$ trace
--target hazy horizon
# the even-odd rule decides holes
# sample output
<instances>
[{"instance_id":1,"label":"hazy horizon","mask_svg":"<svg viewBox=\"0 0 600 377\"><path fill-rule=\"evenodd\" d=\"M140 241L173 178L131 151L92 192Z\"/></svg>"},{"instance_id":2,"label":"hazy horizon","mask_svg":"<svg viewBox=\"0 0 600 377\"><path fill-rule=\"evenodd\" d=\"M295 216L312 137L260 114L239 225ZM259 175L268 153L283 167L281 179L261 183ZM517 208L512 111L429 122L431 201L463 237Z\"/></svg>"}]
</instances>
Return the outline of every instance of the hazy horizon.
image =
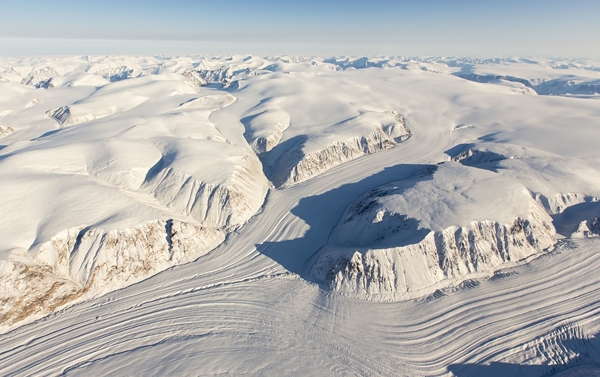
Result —
<instances>
[{"instance_id":1,"label":"hazy horizon","mask_svg":"<svg viewBox=\"0 0 600 377\"><path fill-rule=\"evenodd\" d=\"M6 56L106 54L148 54L152 55L215 54L302 55L329 56L335 55L520 56L600 57L600 27L594 19L600 11L600 3L586 0L568 2L534 0L525 4L511 0L496 5L467 0L448 2L430 0L417 2L379 0L367 3L357 1L331 2L305 1L301 3L281 3L269 0L217 2L180 0L164 3L155 1L103 2L101 6L69 0L46 2L35 0L27 3L5 5L5 14L10 15L0 26L0 54Z\"/></svg>"}]
</instances>

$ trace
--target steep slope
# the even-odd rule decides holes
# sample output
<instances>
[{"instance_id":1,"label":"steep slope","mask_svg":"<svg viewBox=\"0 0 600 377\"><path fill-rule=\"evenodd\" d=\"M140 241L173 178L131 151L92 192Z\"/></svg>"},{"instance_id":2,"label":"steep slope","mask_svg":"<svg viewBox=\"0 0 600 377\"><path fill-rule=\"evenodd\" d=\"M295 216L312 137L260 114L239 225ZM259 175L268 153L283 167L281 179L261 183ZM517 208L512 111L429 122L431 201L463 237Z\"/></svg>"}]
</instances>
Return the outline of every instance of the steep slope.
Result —
<instances>
[{"instance_id":1,"label":"steep slope","mask_svg":"<svg viewBox=\"0 0 600 377\"><path fill-rule=\"evenodd\" d=\"M308 67L306 72L275 72L248 78L235 93L247 98L266 97L253 103L243 102L243 107L250 108L240 114L239 121L244 127L244 136L246 141L260 157L270 180L278 187L290 186L306 180L343 163L365 155L388 149L405 140L411 135L405 119L400 112L381 105L399 106L383 94L373 92L368 86L353 80L347 80L339 87L329 76L332 70L322 65Z\"/></svg>"},{"instance_id":2,"label":"steep slope","mask_svg":"<svg viewBox=\"0 0 600 377\"><path fill-rule=\"evenodd\" d=\"M34 86L40 82L51 78L60 74L52 67L45 67L40 69L39 69L32 72L26 77L21 81L22 84Z\"/></svg>"},{"instance_id":3,"label":"steep slope","mask_svg":"<svg viewBox=\"0 0 600 377\"><path fill-rule=\"evenodd\" d=\"M554 244L556 232L561 237L595 237L598 232L600 185L596 159L576 159L562 158L551 153L506 143L479 142L455 146L450 152L453 162L431 167L416 177L378 188L348 208L330 238L327 246L320 250L309 264L309 274L335 291L374 299L391 300L421 297L442 288L457 285L467 279L489 276L497 269L520 263L543 252Z\"/></svg>"},{"instance_id":4,"label":"steep slope","mask_svg":"<svg viewBox=\"0 0 600 377\"><path fill-rule=\"evenodd\" d=\"M284 101L284 98L271 98L263 101L246 112L241 120L245 127L245 131L244 136L256 154L259 155L271 151L282 140L284 131L290 126L290 115L280 108L279 104Z\"/></svg>"},{"instance_id":5,"label":"steep slope","mask_svg":"<svg viewBox=\"0 0 600 377\"><path fill-rule=\"evenodd\" d=\"M534 91L521 82L476 83L451 75L466 66L510 66L506 76L538 78L545 69L561 80L574 71L582 77L597 74L599 63L585 60L367 57L348 58L258 57L240 56L85 57L0 59L0 115L3 123L17 130L0 141L0 303L0 355L1 375L110 375L114 374L221 375L404 375L413 376L546 375L599 362L600 261L598 229L600 186L597 139L600 110L593 95L514 95ZM46 115L47 110L88 104L104 95L99 112L90 107L77 115L102 113L122 91L148 99L139 105L65 127ZM33 85L20 84L24 77L49 66L59 74ZM191 85L184 72L196 72L199 85ZM269 181L286 182L266 195ZM438 167L418 176L410 175L426 167ZM514 72L531 67L532 75Z\"/></svg>"},{"instance_id":6,"label":"steep slope","mask_svg":"<svg viewBox=\"0 0 600 377\"><path fill-rule=\"evenodd\" d=\"M84 97L48 113L63 127L39 134L30 140L11 143L1 150L0 173L4 192L0 204L8 213L0 220L0 284L2 288L2 325L4 330L45 315L66 305L110 292L146 278L171 266L191 261L205 254L223 242L228 233L239 228L261 208L267 191L267 183L259 159L244 145L234 146L209 119L213 112L220 111L236 101L230 94L203 89L200 97L186 85L183 76L168 74L118 80L92 92L83 87L66 90ZM60 91L43 91L44 106L24 106L22 111L38 122L48 121L45 108L60 100L52 97ZM36 185L22 185L27 180ZM177 90L180 94L169 96Z\"/></svg>"},{"instance_id":7,"label":"steep slope","mask_svg":"<svg viewBox=\"0 0 600 377\"><path fill-rule=\"evenodd\" d=\"M205 228L189 223L168 219L170 220L157 220L129 229L106 231L98 228L70 229L54 237L47 243L42 245L37 256L32 260L27 254L21 255L15 253L10 261L0 261L0 300L3 304L0 313L1 330L6 330L17 324L39 318L65 305L113 291L146 278L171 266L191 261L205 254L224 241L225 233L214 229Z\"/></svg>"},{"instance_id":8,"label":"steep slope","mask_svg":"<svg viewBox=\"0 0 600 377\"><path fill-rule=\"evenodd\" d=\"M395 182L372 191L348 208L330 238L329 245L320 250L310 268L310 275L328 285L332 290L367 297L387 300L420 297L432 293L437 289L458 284L469 277L490 276L496 269L523 261L544 251L555 243L552 219L534 199L526 188L517 181L483 170L465 167L451 162L431 168L418 176L404 181Z\"/></svg>"},{"instance_id":9,"label":"steep slope","mask_svg":"<svg viewBox=\"0 0 600 377\"><path fill-rule=\"evenodd\" d=\"M404 118L392 111L387 110L382 112L368 111L358 116L324 129L323 136L301 142L297 144L278 159L274 166L273 181L277 186L285 186L304 181L331 168L364 155L375 153L391 148L410 137L410 132L406 126ZM357 135L341 141L336 141L327 145L326 141L348 133Z\"/></svg>"},{"instance_id":10,"label":"steep slope","mask_svg":"<svg viewBox=\"0 0 600 377\"><path fill-rule=\"evenodd\" d=\"M15 129L11 127L4 125L0 124L0 138L7 136L12 133L15 132Z\"/></svg>"}]
</instances>

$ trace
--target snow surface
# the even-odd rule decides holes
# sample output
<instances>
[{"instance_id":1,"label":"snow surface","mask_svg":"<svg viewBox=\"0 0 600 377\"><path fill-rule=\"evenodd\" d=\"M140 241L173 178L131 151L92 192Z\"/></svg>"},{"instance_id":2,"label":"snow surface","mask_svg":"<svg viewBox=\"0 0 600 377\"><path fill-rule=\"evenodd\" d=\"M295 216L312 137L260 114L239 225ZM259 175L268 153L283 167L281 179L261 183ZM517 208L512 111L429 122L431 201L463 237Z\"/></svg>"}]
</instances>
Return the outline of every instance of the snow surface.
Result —
<instances>
[{"instance_id":1,"label":"snow surface","mask_svg":"<svg viewBox=\"0 0 600 377\"><path fill-rule=\"evenodd\" d=\"M589 60L366 57L120 57L6 58L0 61L0 179L2 190L0 197L0 299L1 303L0 368L1 375L204 375L227 374L290 375L583 375L596 372L600 360L599 323L600 156L597 144L600 110L596 88L600 64Z\"/></svg>"}]
</instances>

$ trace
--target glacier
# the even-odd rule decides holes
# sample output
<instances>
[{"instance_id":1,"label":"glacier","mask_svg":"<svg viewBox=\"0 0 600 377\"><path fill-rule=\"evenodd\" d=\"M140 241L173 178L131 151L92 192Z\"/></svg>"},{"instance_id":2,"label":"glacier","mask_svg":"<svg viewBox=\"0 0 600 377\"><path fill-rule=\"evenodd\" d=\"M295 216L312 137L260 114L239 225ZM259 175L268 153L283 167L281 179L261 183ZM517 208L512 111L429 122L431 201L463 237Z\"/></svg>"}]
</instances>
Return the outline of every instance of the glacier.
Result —
<instances>
[{"instance_id":1,"label":"glacier","mask_svg":"<svg viewBox=\"0 0 600 377\"><path fill-rule=\"evenodd\" d=\"M209 374L462 376L509 368L516 375L564 375L592 370L600 358L598 351L600 194L598 135L600 63L591 59L344 56L84 56L0 58L0 330L0 374L9 375Z\"/></svg>"}]
</instances>

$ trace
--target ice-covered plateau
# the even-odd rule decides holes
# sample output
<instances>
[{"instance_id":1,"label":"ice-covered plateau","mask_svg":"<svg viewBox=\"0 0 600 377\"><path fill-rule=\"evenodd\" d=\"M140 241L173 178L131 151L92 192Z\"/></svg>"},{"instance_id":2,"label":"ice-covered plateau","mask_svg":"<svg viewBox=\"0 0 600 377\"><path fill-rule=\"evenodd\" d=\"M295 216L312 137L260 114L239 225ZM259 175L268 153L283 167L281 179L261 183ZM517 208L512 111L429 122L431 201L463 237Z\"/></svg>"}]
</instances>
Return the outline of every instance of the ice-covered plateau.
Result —
<instances>
[{"instance_id":1,"label":"ice-covered plateau","mask_svg":"<svg viewBox=\"0 0 600 377\"><path fill-rule=\"evenodd\" d=\"M574 211L579 216L590 216L594 214L594 206L600 196L600 177L598 173L598 162L596 158L578 159L561 157L548 152L507 143L480 142L464 144L453 147L450 159L463 165L488 170L519 181L527 187L533 197L544 209L550 215L554 217L553 221L562 235L568 237L573 233L564 229L570 229L574 224L564 224L568 219L564 219L565 212L573 211L576 205L592 206L591 211L578 209ZM593 223L593 216L588 219Z\"/></svg>"},{"instance_id":2,"label":"ice-covered plateau","mask_svg":"<svg viewBox=\"0 0 600 377\"><path fill-rule=\"evenodd\" d=\"M68 106L63 106L48 111L47 114L58 122L61 126L65 127L102 118L121 112L129 110L145 102L149 98L126 91L115 93L111 93L104 97L101 92L96 93L84 100Z\"/></svg>"},{"instance_id":3,"label":"ice-covered plateau","mask_svg":"<svg viewBox=\"0 0 600 377\"><path fill-rule=\"evenodd\" d=\"M486 170L463 166L453 162L431 167L414 177L386 185L371 191L347 209L331 236L328 244L313 257L309 275L329 286L331 290L376 299L400 299L420 297L470 278L488 276L500 268L521 263L551 247L555 242L555 230L550 216L525 187L516 180Z\"/></svg>"},{"instance_id":4,"label":"ice-covered plateau","mask_svg":"<svg viewBox=\"0 0 600 377\"><path fill-rule=\"evenodd\" d=\"M157 151L131 143L98 142L65 150L72 153L67 159L51 151L17 155L2 164L9 172L2 174L4 179L11 179L11 165L21 166L33 163L29 158L44 156L54 163L61 162L64 171L49 174L39 186L24 190L15 185L5 184L9 197L2 201L5 209L31 200L28 205L21 205L21 213L31 217L45 202L51 214L40 224L27 224L26 218L10 218L3 221L5 244L13 246L6 260L0 261L0 276L3 330L21 322L42 316L63 305L102 294L141 280L168 267L194 260L222 243L227 233L243 225L261 207L266 191L266 181L256 157L242 154L231 145L218 141L196 140L180 146L179 155L159 158L153 166L139 157L155 155ZM190 162L196 159L217 158L220 148L210 148L210 143L223 144L234 159L228 162L225 156L205 165L209 172L191 168ZM72 160L86 150L103 151L98 156L87 156L88 167L77 172ZM33 168L18 173L40 182L48 165L34 164ZM36 239L28 240L26 236L32 225L38 229ZM215 162L226 179L214 177ZM191 147L208 154L192 152ZM27 199L31 195L38 200Z\"/></svg>"},{"instance_id":5,"label":"ice-covered plateau","mask_svg":"<svg viewBox=\"0 0 600 377\"><path fill-rule=\"evenodd\" d=\"M261 159L268 177L276 187L286 187L305 181L347 161L392 148L412 135L403 114L405 109L392 101L387 94L373 96L368 87L357 82L348 82L339 88L334 81L325 79L321 76L331 74L331 70L319 65L311 65L308 69L311 74L297 70L302 66L277 63L263 69L263 73L240 80L236 92L247 98L261 98L256 103L249 102L252 106L241 114L239 121L244 125L244 139ZM296 71L281 73L283 67L290 70L293 66Z\"/></svg>"},{"instance_id":6,"label":"ice-covered plateau","mask_svg":"<svg viewBox=\"0 0 600 377\"><path fill-rule=\"evenodd\" d=\"M404 118L396 111L360 102L366 87L352 84L341 92L335 83L303 70L331 73L331 65L311 59L248 59L242 56L236 60L85 57L78 59L43 59L4 65L1 105L15 110L8 120L17 127L1 126L2 137L6 140L0 161L5 194L0 202L9 214L1 222L1 243L2 325L5 330L39 317L67 305L121 288L171 266L196 259L221 244L227 233L241 226L261 208L268 187L261 163L274 165L270 178L276 185L289 185L309 179L328 169L358 157L391 148L411 135ZM35 181L36 185L22 186L26 180ZM315 92L328 101L316 100ZM296 75L281 72L290 68ZM182 245L181 236L190 237Z\"/></svg>"}]
</instances>

